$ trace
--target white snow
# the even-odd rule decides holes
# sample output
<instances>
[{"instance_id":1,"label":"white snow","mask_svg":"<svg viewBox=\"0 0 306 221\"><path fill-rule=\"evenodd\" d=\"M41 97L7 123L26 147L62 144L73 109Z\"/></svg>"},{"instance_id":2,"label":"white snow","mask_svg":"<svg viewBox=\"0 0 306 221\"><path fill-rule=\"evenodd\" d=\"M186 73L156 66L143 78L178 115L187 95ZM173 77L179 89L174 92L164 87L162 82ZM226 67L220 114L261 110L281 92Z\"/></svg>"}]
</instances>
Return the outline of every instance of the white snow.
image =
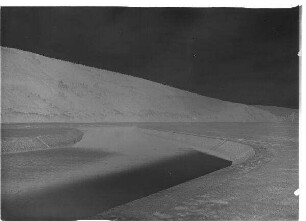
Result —
<instances>
[{"instance_id":1,"label":"white snow","mask_svg":"<svg viewBox=\"0 0 306 221\"><path fill-rule=\"evenodd\" d=\"M2 122L121 122L187 122L206 122L210 121L227 122L277 122L280 118L265 110L251 106L223 101L199 95L146 80L126 75L50 58L29 52L3 47L1 49L2 54L1 58L2 66L1 74L2 82Z\"/></svg>"}]
</instances>

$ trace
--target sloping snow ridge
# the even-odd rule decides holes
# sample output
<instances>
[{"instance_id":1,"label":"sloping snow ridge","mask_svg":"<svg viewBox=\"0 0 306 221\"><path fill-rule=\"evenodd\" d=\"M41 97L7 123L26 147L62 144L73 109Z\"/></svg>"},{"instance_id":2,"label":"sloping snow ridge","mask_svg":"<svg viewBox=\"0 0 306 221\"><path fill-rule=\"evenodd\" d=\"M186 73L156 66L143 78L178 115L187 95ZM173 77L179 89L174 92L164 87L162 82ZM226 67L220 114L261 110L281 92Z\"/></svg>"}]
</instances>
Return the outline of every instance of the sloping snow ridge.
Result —
<instances>
[{"instance_id":1,"label":"sloping snow ridge","mask_svg":"<svg viewBox=\"0 0 306 221\"><path fill-rule=\"evenodd\" d=\"M17 122L275 122L281 119L268 111L251 106L223 101L203 96L150 81L118 73L63 61L16 49L2 47L1 63L2 93L2 122L8 123Z\"/></svg>"}]
</instances>

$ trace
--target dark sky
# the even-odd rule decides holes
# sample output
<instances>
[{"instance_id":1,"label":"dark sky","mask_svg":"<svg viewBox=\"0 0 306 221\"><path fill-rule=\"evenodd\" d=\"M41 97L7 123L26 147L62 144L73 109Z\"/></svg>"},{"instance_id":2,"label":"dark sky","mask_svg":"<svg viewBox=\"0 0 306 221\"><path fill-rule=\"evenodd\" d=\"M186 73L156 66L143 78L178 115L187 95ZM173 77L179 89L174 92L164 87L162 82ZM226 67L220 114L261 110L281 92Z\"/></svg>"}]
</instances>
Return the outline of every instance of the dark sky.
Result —
<instances>
[{"instance_id":1,"label":"dark sky","mask_svg":"<svg viewBox=\"0 0 306 221\"><path fill-rule=\"evenodd\" d=\"M1 45L26 50L52 57L119 72L147 79L197 93L206 96L242 103L280 106L298 108L299 62L297 54L299 50L299 8L285 9L254 9L232 8L135 8L115 7L111 8L103 7L71 8L67 7L45 8L10 8L2 7L1 12Z\"/></svg>"}]
</instances>

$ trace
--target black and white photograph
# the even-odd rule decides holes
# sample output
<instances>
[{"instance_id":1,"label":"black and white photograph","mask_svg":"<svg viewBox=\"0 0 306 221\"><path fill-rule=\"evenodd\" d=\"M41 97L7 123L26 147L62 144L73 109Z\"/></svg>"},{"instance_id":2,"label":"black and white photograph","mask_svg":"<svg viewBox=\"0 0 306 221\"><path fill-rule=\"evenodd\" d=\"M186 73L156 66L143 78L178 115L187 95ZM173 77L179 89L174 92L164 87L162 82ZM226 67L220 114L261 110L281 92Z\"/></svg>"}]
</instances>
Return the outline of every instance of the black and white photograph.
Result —
<instances>
[{"instance_id":1,"label":"black and white photograph","mask_svg":"<svg viewBox=\"0 0 306 221\"><path fill-rule=\"evenodd\" d=\"M215 7L167 7L93 6L1 6L1 220L80 220L147 221L256 220L299 220L299 139L301 60L301 27L302 5L281 8Z\"/></svg>"}]
</instances>

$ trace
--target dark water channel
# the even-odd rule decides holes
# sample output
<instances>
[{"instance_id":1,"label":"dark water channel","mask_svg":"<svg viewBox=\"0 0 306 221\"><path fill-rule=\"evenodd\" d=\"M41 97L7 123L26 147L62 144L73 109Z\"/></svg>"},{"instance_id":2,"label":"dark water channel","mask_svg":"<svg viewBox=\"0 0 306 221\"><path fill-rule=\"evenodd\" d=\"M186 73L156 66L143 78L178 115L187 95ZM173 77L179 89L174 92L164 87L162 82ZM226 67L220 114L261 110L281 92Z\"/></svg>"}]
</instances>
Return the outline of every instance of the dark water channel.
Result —
<instances>
[{"instance_id":1,"label":"dark water channel","mask_svg":"<svg viewBox=\"0 0 306 221\"><path fill-rule=\"evenodd\" d=\"M6 185L2 186L2 192L7 193L2 195L2 219L27 219L31 220L36 219L80 219L92 216L111 208L145 196L209 173L231 165L231 162L196 151L192 150L184 154L152 163L110 174L103 174L88 178L81 179L61 185L53 186L48 186L34 191L21 194L14 193L10 194L5 188L10 188ZM8 154L2 156L2 183L14 179L29 179L33 176L39 176L40 173L44 174L43 168L48 164L48 168L57 167L62 164L67 167L67 161L69 164L79 163L85 160L98 158L109 157L106 153L89 152L72 148L63 148L50 150L27 152L29 153Z\"/></svg>"}]
</instances>

